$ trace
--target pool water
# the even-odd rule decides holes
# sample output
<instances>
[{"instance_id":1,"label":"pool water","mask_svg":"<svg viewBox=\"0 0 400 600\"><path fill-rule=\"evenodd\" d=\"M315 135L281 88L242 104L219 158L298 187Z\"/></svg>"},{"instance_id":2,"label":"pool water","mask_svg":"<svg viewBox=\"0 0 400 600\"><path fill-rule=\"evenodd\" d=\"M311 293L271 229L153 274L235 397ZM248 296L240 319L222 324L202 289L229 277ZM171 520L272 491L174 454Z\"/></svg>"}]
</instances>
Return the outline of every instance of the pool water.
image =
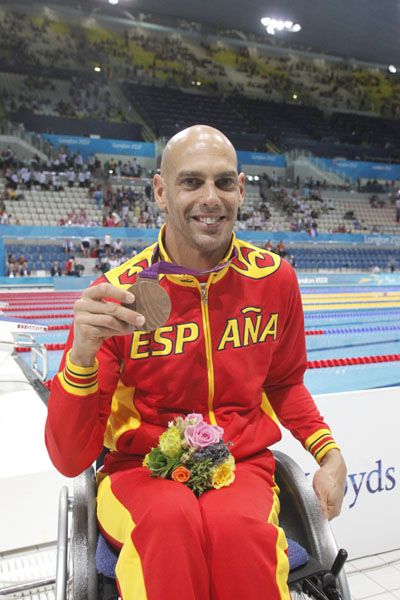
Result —
<instances>
[{"instance_id":1,"label":"pool water","mask_svg":"<svg viewBox=\"0 0 400 600\"><path fill-rule=\"evenodd\" d=\"M318 332L306 337L308 361L400 354L400 292L398 288L388 289L380 298L380 305L376 306L376 288L364 290L313 289L306 288L302 293L305 315L305 332ZM312 394L341 392L392 386L400 386L400 361L319 368L309 368L305 375L305 383ZM68 301L64 294L60 304L63 308L59 310L53 307L45 308L41 311L30 310L29 303L33 305L35 294L26 294L26 308L22 311L6 315L23 319L24 316L33 315L36 322L52 325L70 324L72 320L68 315L72 313L73 297ZM34 334L35 340L48 344L63 344L67 341L68 330L58 330ZM63 353L61 349L48 352L48 380L56 374ZM21 356L30 364L30 353L22 353ZM57 314L64 315L59 318L54 318Z\"/></svg>"}]
</instances>

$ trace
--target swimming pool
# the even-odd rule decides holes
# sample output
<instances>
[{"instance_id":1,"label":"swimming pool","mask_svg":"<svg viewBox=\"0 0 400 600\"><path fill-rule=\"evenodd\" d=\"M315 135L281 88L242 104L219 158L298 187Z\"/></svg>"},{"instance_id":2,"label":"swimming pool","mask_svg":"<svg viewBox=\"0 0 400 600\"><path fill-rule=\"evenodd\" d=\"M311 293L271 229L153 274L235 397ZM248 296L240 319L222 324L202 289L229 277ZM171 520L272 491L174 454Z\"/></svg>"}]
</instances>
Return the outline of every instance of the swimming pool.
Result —
<instances>
[{"instance_id":1,"label":"swimming pool","mask_svg":"<svg viewBox=\"0 0 400 600\"><path fill-rule=\"evenodd\" d=\"M305 316L306 345L309 363L332 359L376 357L400 354L400 291L398 287L387 288L383 291L376 288L354 288L344 289L305 288L301 290ZM47 332L34 334L35 339L53 348L65 343L69 330L60 328L72 323L73 304L79 292L54 292L1 294L1 301L9 303L6 316L48 325L51 329ZM332 393L393 386L400 386L400 362L395 359L388 362L374 362L365 364L339 365L309 368L305 375L305 383L312 394ZM63 353L61 349L50 349L48 353L48 380L55 375ZM30 364L30 353L21 353L22 357Z\"/></svg>"}]
</instances>

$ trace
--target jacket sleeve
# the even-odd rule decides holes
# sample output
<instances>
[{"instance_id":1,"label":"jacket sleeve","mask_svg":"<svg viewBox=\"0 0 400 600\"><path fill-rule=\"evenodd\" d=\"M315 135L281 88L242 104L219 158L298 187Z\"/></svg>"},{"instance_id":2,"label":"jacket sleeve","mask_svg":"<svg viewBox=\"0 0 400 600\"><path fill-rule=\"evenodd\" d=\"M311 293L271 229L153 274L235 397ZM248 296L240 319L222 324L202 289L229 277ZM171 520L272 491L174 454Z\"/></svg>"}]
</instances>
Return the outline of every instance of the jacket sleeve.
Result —
<instances>
[{"instance_id":1,"label":"jacket sleeve","mask_svg":"<svg viewBox=\"0 0 400 600\"><path fill-rule=\"evenodd\" d=\"M307 367L307 360L304 327L304 320L300 292L294 270L285 262L288 278L283 287L287 286L288 292L283 300L282 310L285 317L278 339L278 344L274 352L268 375L264 383L264 389L270 403L282 425L288 429L314 457L319 463L325 454L330 450L338 447L333 438L330 429L319 412L311 395L303 383L304 373Z\"/></svg>"},{"instance_id":2,"label":"jacket sleeve","mask_svg":"<svg viewBox=\"0 0 400 600\"><path fill-rule=\"evenodd\" d=\"M59 372L53 379L48 405L48 412L45 429L45 442L50 457L55 467L67 477L74 477L89 467L101 452L103 447L104 434L111 408L111 401L120 375L121 361L118 355L116 343L112 338L103 343L93 367L85 368L73 365L69 359L69 354L73 339L73 329L72 327L65 349Z\"/></svg>"}]
</instances>

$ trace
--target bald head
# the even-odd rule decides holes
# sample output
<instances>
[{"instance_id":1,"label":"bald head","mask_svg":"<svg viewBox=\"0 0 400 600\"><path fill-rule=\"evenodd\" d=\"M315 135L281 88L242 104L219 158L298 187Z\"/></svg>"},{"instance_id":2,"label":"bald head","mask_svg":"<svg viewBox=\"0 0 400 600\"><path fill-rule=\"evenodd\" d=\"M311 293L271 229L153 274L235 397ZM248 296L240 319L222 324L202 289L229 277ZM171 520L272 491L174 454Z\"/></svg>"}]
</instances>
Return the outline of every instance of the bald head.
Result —
<instances>
[{"instance_id":1,"label":"bald head","mask_svg":"<svg viewBox=\"0 0 400 600\"><path fill-rule=\"evenodd\" d=\"M204 125L195 125L183 130L179 132L169 140L164 150L161 163L161 176L166 176L170 170L175 168L176 165L187 152L196 154L202 151L208 151L211 155L221 153L229 156L237 169L237 158L235 148L227 137L218 130L212 127Z\"/></svg>"},{"instance_id":2,"label":"bald head","mask_svg":"<svg viewBox=\"0 0 400 600\"><path fill-rule=\"evenodd\" d=\"M237 158L235 149L229 140L219 130L203 125L197 125L179 132L166 145L161 164L161 173L154 176L154 197L159 207L164 211L166 223L164 242L171 258L178 264L197 270L212 268L223 258L232 240L232 232L236 219L238 208L244 200L244 174L237 171Z\"/></svg>"}]
</instances>

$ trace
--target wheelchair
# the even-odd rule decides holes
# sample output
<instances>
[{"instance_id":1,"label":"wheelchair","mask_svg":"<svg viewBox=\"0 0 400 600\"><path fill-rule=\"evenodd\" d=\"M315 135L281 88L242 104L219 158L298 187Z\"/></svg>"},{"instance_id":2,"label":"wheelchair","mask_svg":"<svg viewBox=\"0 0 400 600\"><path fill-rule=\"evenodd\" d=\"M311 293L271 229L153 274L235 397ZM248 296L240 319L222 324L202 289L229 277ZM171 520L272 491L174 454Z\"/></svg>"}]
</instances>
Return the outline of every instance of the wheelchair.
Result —
<instances>
[{"instance_id":1,"label":"wheelchair","mask_svg":"<svg viewBox=\"0 0 400 600\"><path fill-rule=\"evenodd\" d=\"M334 537L329 525L323 514L312 487L297 463L281 451L273 451L276 464L275 478L280 490L280 523L288 539L290 571L288 582L292 600L311 598L315 600L352 600L343 568L348 553L342 549L338 551ZM97 528L96 511L95 473L92 467L74 479L74 497L68 497L68 487L63 487L60 493L57 552L56 583L56 600L117 600L119 596L114 576L110 569L110 563L116 562L117 554L106 543ZM72 514L69 540L69 513ZM110 556L99 557L104 551Z\"/></svg>"}]
</instances>

